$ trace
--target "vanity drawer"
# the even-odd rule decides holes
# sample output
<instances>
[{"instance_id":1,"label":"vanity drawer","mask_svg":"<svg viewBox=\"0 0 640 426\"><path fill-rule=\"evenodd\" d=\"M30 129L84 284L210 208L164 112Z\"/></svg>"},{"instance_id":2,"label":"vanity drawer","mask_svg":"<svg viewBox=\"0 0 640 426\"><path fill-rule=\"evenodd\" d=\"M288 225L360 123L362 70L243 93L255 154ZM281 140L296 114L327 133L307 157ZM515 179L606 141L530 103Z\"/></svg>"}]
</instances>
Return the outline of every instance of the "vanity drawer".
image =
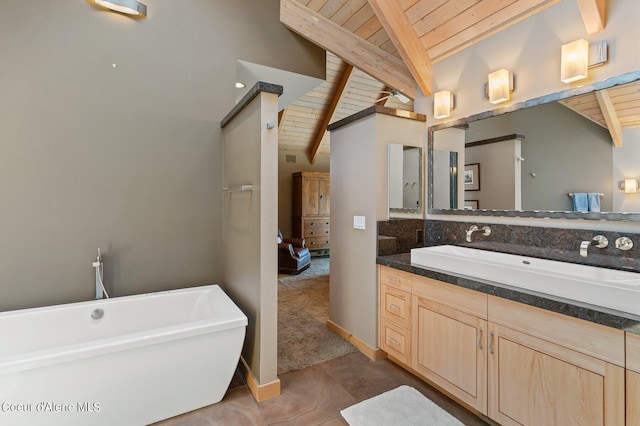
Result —
<instances>
[{"instance_id":1,"label":"vanity drawer","mask_svg":"<svg viewBox=\"0 0 640 426\"><path fill-rule=\"evenodd\" d=\"M392 268L380 265L379 270L379 283L382 285L386 285L400 289L411 293L412 285L412 274Z\"/></svg>"},{"instance_id":2,"label":"vanity drawer","mask_svg":"<svg viewBox=\"0 0 640 426\"><path fill-rule=\"evenodd\" d=\"M418 296L453 308L457 310L477 317L483 319L487 319L487 295L479 292L425 277L419 276L414 276L412 283L412 293Z\"/></svg>"},{"instance_id":3,"label":"vanity drawer","mask_svg":"<svg viewBox=\"0 0 640 426\"><path fill-rule=\"evenodd\" d=\"M391 356L408 365L409 364L410 342L410 332L404 328L397 325L385 319L381 319L380 324L380 347Z\"/></svg>"},{"instance_id":4,"label":"vanity drawer","mask_svg":"<svg viewBox=\"0 0 640 426\"><path fill-rule=\"evenodd\" d=\"M391 321L407 329L411 329L411 294L401 290L385 285L380 286L381 307L380 311L381 317Z\"/></svg>"}]
</instances>

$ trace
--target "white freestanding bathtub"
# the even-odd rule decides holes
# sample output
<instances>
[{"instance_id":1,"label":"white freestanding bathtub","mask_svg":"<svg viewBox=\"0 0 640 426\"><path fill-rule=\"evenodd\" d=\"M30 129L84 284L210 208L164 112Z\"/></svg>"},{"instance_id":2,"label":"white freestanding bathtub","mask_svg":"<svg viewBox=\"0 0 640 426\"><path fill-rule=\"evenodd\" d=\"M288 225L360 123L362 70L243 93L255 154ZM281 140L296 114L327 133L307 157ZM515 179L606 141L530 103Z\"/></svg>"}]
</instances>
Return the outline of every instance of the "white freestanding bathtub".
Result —
<instances>
[{"instance_id":1,"label":"white freestanding bathtub","mask_svg":"<svg viewBox=\"0 0 640 426\"><path fill-rule=\"evenodd\" d=\"M248 319L218 285L212 285L185 289L0 313L0 425L144 425L218 402L222 399L232 378L240 356Z\"/></svg>"}]
</instances>

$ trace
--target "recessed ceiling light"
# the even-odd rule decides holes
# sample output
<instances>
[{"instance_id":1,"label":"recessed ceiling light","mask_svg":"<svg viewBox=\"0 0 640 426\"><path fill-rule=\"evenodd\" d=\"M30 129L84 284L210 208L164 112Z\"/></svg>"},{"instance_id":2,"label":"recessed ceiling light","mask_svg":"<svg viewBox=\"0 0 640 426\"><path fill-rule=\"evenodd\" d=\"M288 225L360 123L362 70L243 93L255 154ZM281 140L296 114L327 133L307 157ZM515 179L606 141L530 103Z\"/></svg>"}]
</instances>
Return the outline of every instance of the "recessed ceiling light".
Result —
<instances>
[{"instance_id":1,"label":"recessed ceiling light","mask_svg":"<svg viewBox=\"0 0 640 426\"><path fill-rule=\"evenodd\" d=\"M236 82L235 85L235 87L239 89L244 88L247 86L244 83L240 82Z\"/></svg>"}]
</instances>

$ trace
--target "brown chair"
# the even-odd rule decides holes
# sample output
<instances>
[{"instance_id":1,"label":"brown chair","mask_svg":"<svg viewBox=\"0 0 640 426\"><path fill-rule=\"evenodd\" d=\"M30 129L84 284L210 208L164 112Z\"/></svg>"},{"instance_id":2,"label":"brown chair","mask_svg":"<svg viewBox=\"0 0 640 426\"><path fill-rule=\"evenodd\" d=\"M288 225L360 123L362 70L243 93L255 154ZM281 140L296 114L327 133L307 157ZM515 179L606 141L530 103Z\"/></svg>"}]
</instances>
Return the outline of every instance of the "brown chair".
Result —
<instances>
[{"instance_id":1,"label":"brown chair","mask_svg":"<svg viewBox=\"0 0 640 426\"><path fill-rule=\"evenodd\" d=\"M278 267L279 273L294 274L298 274L309 267L311 258L308 248L305 248L305 240L302 238L294 238L284 239L280 230L278 230L278 237L280 242L278 245Z\"/></svg>"}]
</instances>

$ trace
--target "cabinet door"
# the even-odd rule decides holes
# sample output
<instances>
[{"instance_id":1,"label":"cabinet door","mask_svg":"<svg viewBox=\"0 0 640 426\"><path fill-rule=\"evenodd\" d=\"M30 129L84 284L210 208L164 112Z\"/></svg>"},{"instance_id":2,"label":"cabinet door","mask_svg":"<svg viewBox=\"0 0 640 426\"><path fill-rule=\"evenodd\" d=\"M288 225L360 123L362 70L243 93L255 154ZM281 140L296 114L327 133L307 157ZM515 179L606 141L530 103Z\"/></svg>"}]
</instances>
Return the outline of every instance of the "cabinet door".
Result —
<instances>
[{"instance_id":1,"label":"cabinet door","mask_svg":"<svg viewBox=\"0 0 640 426\"><path fill-rule=\"evenodd\" d=\"M330 179L320 179L318 183L318 215L330 215Z\"/></svg>"},{"instance_id":2,"label":"cabinet door","mask_svg":"<svg viewBox=\"0 0 640 426\"><path fill-rule=\"evenodd\" d=\"M626 363L627 369L626 376L627 426L640 425L640 335L634 334L626 332Z\"/></svg>"},{"instance_id":3,"label":"cabinet door","mask_svg":"<svg viewBox=\"0 0 640 426\"><path fill-rule=\"evenodd\" d=\"M451 394L484 414L487 414L486 385L487 372L486 343L486 321L418 296L413 296L413 346L412 367L427 378Z\"/></svg>"},{"instance_id":4,"label":"cabinet door","mask_svg":"<svg viewBox=\"0 0 640 426\"><path fill-rule=\"evenodd\" d=\"M320 180L316 178L303 178L302 189L302 212L303 216L314 215L319 215L319 195L320 191L319 184Z\"/></svg>"},{"instance_id":5,"label":"cabinet door","mask_svg":"<svg viewBox=\"0 0 640 426\"><path fill-rule=\"evenodd\" d=\"M508 328L489 323L489 417L504 425L560 426L565 425L624 425L624 369L589 356Z\"/></svg>"},{"instance_id":6,"label":"cabinet door","mask_svg":"<svg viewBox=\"0 0 640 426\"><path fill-rule=\"evenodd\" d=\"M626 374L627 386L626 392L627 414L627 426L640 425L640 374L630 370L627 370Z\"/></svg>"}]
</instances>

